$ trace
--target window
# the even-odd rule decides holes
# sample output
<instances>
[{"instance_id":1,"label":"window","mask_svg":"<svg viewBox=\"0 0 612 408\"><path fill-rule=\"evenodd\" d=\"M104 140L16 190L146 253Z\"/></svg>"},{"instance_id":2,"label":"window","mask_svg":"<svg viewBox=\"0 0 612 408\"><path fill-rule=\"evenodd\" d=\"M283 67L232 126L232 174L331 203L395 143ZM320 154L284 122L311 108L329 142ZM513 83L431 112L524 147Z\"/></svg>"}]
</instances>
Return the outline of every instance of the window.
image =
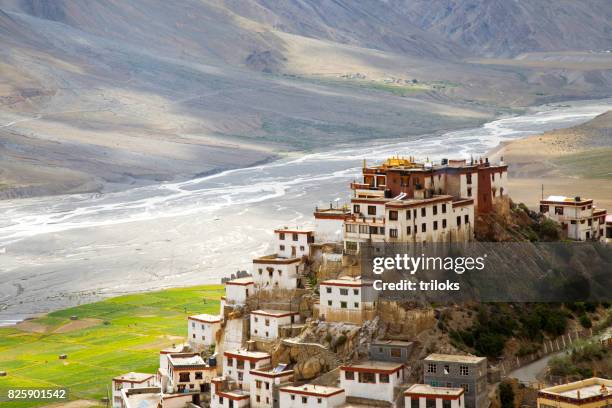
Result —
<instances>
[{"instance_id":1,"label":"window","mask_svg":"<svg viewBox=\"0 0 612 408\"><path fill-rule=\"evenodd\" d=\"M302 403L305 404L307 403L308 398L306 397L302 397Z\"/></svg>"},{"instance_id":2,"label":"window","mask_svg":"<svg viewBox=\"0 0 612 408\"><path fill-rule=\"evenodd\" d=\"M354 205L353 208L353 212L358 214L359 212L360 214L360 205Z\"/></svg>"},{"instance_id":3,"label":"window","mask_svg":"<svg viewBox=\"0 0 612 408\"><path fill-rule=\"evenodd\" d=\"M426 216L426 208L424 207L422 208L421 209L421 216L424 217Z\"/></svg>"},{"instance_id":4,"label":"window","mask_svg":"<svg viewBox=\"0 0 612 408\"><path fill-rule=\"evenodd\" d=\"M359 308L359 302L354 302L354 306L355 308Z\"/></svg>"},{"instance_id":5,"label":"window","mask_svg":"<svg viewBox=\"0 0 612 408\"><path fill-rule=\"evenodd\" d=\"M189 382L190 380L190 373L179 373L179 382Z\"/></svg>"},{"instance_id":6,"label":"window","mask_svg":"<svg viewBox=\"0 0 612 408\"><path fill-rule=\"evenodd\" d=\"M368 225L359 225L359 233L362 234L368 234L370 231L370 229Z\"/></svg>"},{"instance_id":7,"label":"window","mask_svg":"<svg viewBox=\"0 0 612 408\"><path fill-rule=\"evenodd\" d=\"M411 219L411 212L412 211L408 210L406 212L406 219L409 220Z\"/></svg>"},{"instance_id":8,"label":"window","mask_svg":"<svg viewBox=\"0 0 612 408\"><path fill-rule=\"evenodd\" d=\"M345 371L345 379L348 380L354 380L354 372L350 371Z\"/></svg>"},{"instance_id":9,"label":"window","mask_svg":"<svg viewBox=\"0 0 612 408\"><path fill-rule=\"evenodd\" d=\"M361 372L359 373L358 374L360 383L376 383L376 378L375 373L365 372Z\"/></svg>"},{"instance_id":10,"label":"window","mask_svg":"<svg viewBox=\"0 0 612 408\"><path fill-rule=\"evenodd\" d=\"M346 232L352 233L356 232L356 225L354 224L346 224L346 228L345 226Z\"/></svg>"},{"instance_id":11,"label":"window","mask_svg":"<svg viewBox=\"0 0 612 408\"><path fill-rule=\"evenodd\" d=\"M445 375L449 375L450 373L450 366L448 365L444 365L444 373Z\"/></svg>"},{"instance_id":12,"label":"window","mask_svg":"<svg viewBox=\"0 0 612 408\"><path fill-rule=\"evenodd\" d=\"M331 308L332 304L332 300L328 300L327 304L328 302L328 306L330 306Z\"/></svg>"},{"instance_id":13,"label":"window","mask_svg":"<svg viewBox=\"0 0 612 408\"><path fill-rule=\"evenodd\" d=\"M262 386L262 381L260 380L256 380L256 388L261 388Z\"/></svg>"},{"instance_id":14,"label":"window","mask_svg":"<svg viewBox=\"0 0 612 408\"><path fill-rule=\"evenodd\" d=\"M449 400L445 400L445 398L442 402L442 408L451 408L451 401Z\"/></svg>"},{"instance_id":15,"label":"window","mask_svg":"<svg viewBox=\"0 0 612 408\"><path fill-rule=\"evenodd\" d=\"M381 383L389 383L389 378L388 374L379 374L379 379Z\"/></svg>"},{"instance_id":16,"label":"window","mask_svg":"<svg viewBox=\"0 0 612 408\"><path fill-rule=\"evenodd\" d=\"M368 215L376 215L376 206L368 206Z\"/></svg>"},{"instance_id":17,"label":"window","mask_svg":"<svg viewBox=\"0 0 612 408\"><path fill-rule=\"evenodd\" d=\"M435 363L428 363L427 368L427 372L430 373L436 373L437 369L437 367Z\"/></svg>"},{"instance_id":18,"label":"window","mask_svg":"<svg viewBox=\"0 0 612 408\"><path fill-rule=\"evenodd\" d=\"M464 222L465 224L469 224L469 215L465 214L467 215L464 215Z\"/></svg>"},{"instance_id":19,"label":"window","mask_svg":"<svg viewBox=\"0 0 612 408\"><path fill-rule=\"evenodd\" d=\"M469 391L469 384L465 383L467 384L461 384L460 387L464 389L465 393L468 393Z\"/></svg>"},{"instance_id":20,"label":"window","mask_svg":"<svg viewBox=\"0 0 612 408\"><path fill-rule=\"evenodd\" d=\"M261 398L258 394L256 397L256 402L258 402L258 404L261 400Z\"/></svg>"},{"instance_id":21,"label":"window","mask_svg":"<svg viewBox=\"0 0 612 408\"><path fill-rule=\"evenodd\" d=\"M457 216L456 222L458 227L462 226L461 225L461 217L459 216Z\"/></svg>"},{"instance_id":22,"label":"window","mask_svg":"<svg viewBox=\"0 0 612 408\"><path fill-rule=\"evenodd\" d=\"M446 229L447 225L447 223L446 219L443 219L442 222L442 228L445 229Z\"/></svg>"},{"instance_id":23,"label":"window","mask_svg":"<svg viewBox=\"0 0 612 408\"><path fill-rule=\"evenodd\" d=\"M472 175L473 174L469 173L467 174L466 175L466 183L468 184L472 184Z\"/></svg>"},{"instance_id":24,"label":"window","mask_svg":"<svg viewBox=\"0 0 612 408\"><path fill-rule=\"evenodd\" d=\"M460 365L459 368L459 374L463 376L468 376L469 374L469 367L465 365Z\"/></svg>"},{"instance_id":25,"label":"window","mask_svg":"<svg viewBox=\"0 0 612 408\"><path fill-rule=\"evenodd\" d=\"M320 404L322 403L322 399L321 398L317 398L317 403Z\"/></svg>"},{"instance_id":26,"label":"window","mask_svg":"<svg viewBox=\"0 0 612 408\"><path fill-rule=\"evenodd\" d=\"M348 289L344 288L341 288L340 290L340 294L344 296L348 295Z\"/></svg>"},{"instance_id":27,"label":"window","mask_svg":"<svg viewBox=\"0 0 612 408\"><path fill-rule=\"evenodd\" d=\"M411 396L411 400L410 407L406 407L409 408L420 408L420 398L416 396Z\"/></svg>"},{"instance_id":28,"label":"window","mask_svg":"<svg viewBox=\"0 0 612 408\"><path fill-rule=\"evenodd\" d=\"M446 204L442 204L442 213L446 213L447 209L447 205Z\"/></svg>"},{"instance_id":29,"label":"window","mask_svg":"<svg viewBox=\"0 0 612 408\"><path fill-rule=\"evenodd\" d=\"M431 208L433 208L433 215L437 215L438 211L438 209L437 205L435 205Z\"/></svg>"},{"instance_id":30,"label":"window","mask_svg":"<svg viewBox=\"0 0 612 408\"><path fill-rule=\"evenodd\" d=\"M298 235L297 233L293 233L292 236L293 241L298 241Z\"/></svg>"},{"instance_id":31,"label":"window","mask_svg":"<svg viewBox=\"0 0 612 408\"><path fill-rule=\"evenodd\" d=\"M469 187L467 189L467 195L468 197L472 197L472 189L473 188Z\"/></svg>"},{"instance_id":32,"label":"window","mask_svg":"<svg viewBox=\"0 0 612 408\"><path fill-rule=\"evenodd\" d=\"M269 319L265 319L265 326L269 326L270 324L270 320Z\"/></svg>"},{"instance_id":33,"label":"window","mask_svg":"<svg viewBox=\"0 0 612 408\"><path fill-rule=\"evenodd\" d=\"M192 333L192 338L195 339L196 337L195 332L193 335Z\"/></svg>"},{"instance_id":34,"label":"window","mask_svg":"<svg viewBox=\"0 0 612 408\"><path fill-rule=\"evenodd\" d=\"M409 225L407 228L407 235L411 235L411 228Z\"/></svg>"},{"instance_id":35,"label":"window","mask_svg":"<svg viewBox=\"0 0 612 408\"><path fill-rule=\"evenodd\" d=\"M426 232L426 223L422 223L422 232Z\"/></svg>"},{"instance_id":36,"label":"window","mask_svg":"<svg viewBox=\"0 0 612 408\"><path fill-rule=\"evenodd\" d=\"M399 348L391 348L390 353L391 357L397 358L401 358L401 349Z\"/></svg>"},{"instance_id":37,"label":"window","mask_svg":"<svg viewBox=\"0 0 612 408\"><path fill-rule=\"evenodd\" d=\"M426 408L436 408L436 399L434 398L426 398Z\"/></svg>"},{"instance_id":38,"label":"window","mask_svg":"<svg viewBox=\"0 0 612 408\"><path fill-rule=\"evenodd\" d=\"M286 239L285 238L285 233L280 233L279 235L279 239L282 240Z\"/></svg>"},{"instance_id":39,"label":"window","mask_svg":"<svg viewBox=\"0 0 612 408\"><path fill-rule=\"evenodd\" d=\"M292 394L291 396L291 400L295 400L295 395Z\"/></svg>"},{"instance_id":40,"label":"window","mask_svg":"<svg viewBox=\"0 0 612 408\"><path fill-rule=\"evenodd\" d=\"M415 208L413 211L413 218L416 219L417 217L417 211Z\"/></svg>"},{"instance_id":41,"label":"window","mask_svg":"<svg viewBox=\"0 0 612 408\"><path fill-rule=\"evenodd\" d=\"M264 383L265 385L265 389L268 390L269 390L270 386L270 383L266 382Z\"/></svg>"},{"instance_id":42,"label":"window","mask_svg":"<svg viewBox=\"0 0 612 408\"><path fill-rule=\"evenodd\" d=\"M563 215L563 207L557 206L555 208L555 215Z\"/></svg>"},{"instance_id":43,"label":"window","mask_svg":"<svg viewBox=\"0 0 612 408\"><path fill-rule=\"evenodd\" d=\"M438 221L434 221L433 224L433 230L437 230L438 228Z\"/></svg>"},{"instance_id":44,"label":"window","mask_svg":"<svg viewBox=\"0 0 612 408\"><path fill-rule=\"evenodd\" d=\"M304 251L305 249L305 247L304 246L300 246L300 251Z\"/></svg>"},{"instance_id":45,"label":"window","mask_svg":"<svg viewBox=\"0 0 612 408\"><path fill-rule=\"evenodd\" d=\"M330 294L331 292L332 294L332 288L330 287L326 287L326 293Z\"/></svg>"},{"instance_id":46,"label":"window","mask_svg":"<svg viewBox=\"0 0 612 408\"><path fill-rule=\"evenodd\" d=\"M353 294L355 295L359 295L359 289L353 289Z\"/></svg>"},{"instance_id":47,"label":"window","mask_svg":"<svg viewBox=\"0 0 612 408\"><path fill-rule=\"evenodd\" d=\"M341 308L346 309L347 307L347 302L344 301L340 302L340 304Z\"/></svg>"},{"instance_id":48,"label":"window","mask_svg":"<svg viewBox=\"0 0 612 408\"><path fill-rule=\"evenodd\" d=\"M192 322L192 328L195 328L195 322Z\"/></svg>"},{"instance_id":49,"label":"window","mask_svg":"<svg viewBox=\"0 0 612 408\"><path fill-rule=\"evenodd\" d=\"M390 210L392 211L389 211L389 219L393 221L399 220L398 219L398 212L394 210Z\"/></svg>"},{"instance_id":50,"label":"window","mask_svg":"<svg viewBox=\"0 0 612 408\"><path fill-rule=\"evenodd\" d=\"M392 229L389 229L389 233L391 238L397 238L398 236L398 230L394 228L390 228Z\"/></svg>"}]
</instances>

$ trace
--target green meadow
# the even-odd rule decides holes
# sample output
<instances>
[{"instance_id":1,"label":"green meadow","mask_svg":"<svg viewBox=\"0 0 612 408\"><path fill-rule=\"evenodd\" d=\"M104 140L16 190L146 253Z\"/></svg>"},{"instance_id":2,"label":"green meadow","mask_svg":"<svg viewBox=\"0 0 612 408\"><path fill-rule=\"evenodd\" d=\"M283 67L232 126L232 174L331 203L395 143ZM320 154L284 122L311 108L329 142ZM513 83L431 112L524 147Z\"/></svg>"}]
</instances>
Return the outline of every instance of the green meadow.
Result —
<instances>
[{"instance_id":1,"label":"green meadow","mask_svg":"<svg viewBox=\"0 0 612 408\"><path fill-rule=\"evenodd\" d=\"M223 293L223 285L213 285L163 290L149 293L128 295L54 312L14 327L0 329L0 371L6 371L9 375L0 378L0 395L6 395L7 390L13 388L65 388L69 390L71 400L84 399L99 401L110 393L111 379L115 376L131 371L156 373L158 367L159 349L187 340L187 315L202 313L216 314L219 310L219 300ZM22 402L0 402L1 407L30 407L45 406L48 402ZM67 360L59 360L59 354L68 354ZM70 316L78 316L78 320L72 321Z\"/></svg>"}]
</instances>

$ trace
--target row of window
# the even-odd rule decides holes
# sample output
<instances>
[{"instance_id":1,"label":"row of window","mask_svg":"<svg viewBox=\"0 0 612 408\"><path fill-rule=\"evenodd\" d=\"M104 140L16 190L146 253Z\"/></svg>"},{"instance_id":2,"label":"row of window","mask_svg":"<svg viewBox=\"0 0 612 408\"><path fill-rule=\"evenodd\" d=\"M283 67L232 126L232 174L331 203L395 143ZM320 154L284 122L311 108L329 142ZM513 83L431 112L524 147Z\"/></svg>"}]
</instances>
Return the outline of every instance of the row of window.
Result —
<instances>
[{"instance_id":1,"label":"row of window","mask_svg":"<svg viewBox=\"0 0 612 408\"><path fill-rule=\"evenodd\" d=\"M308 404L309 397L305 396L302 396L301 399L302 404ZM322 398L316 397L317 403L317 404L321 404L322 402ZM291 394L290 398L293 402L294 401L296 400L296 396L293 394Z\"/></svg>"},{"instance_id":2,"label":"row of window","mask_svg":"<svg viewBox=\"0 0 612 408\"><path fill-rule=\"evenodd\" d=\"M359 372L357 379L359 383L377 383L376 377L376 373L366 372ZM390 383L390 376L387 374L382 374L382 373L378 375L379 379L378 383ZM351 381L355 380L355 372L351 371L345 371L344 376L345 379ZM401 376L399 370L396 374L397 378Z\"/></svg>"},{"instance_id":3,"label":"row of window","mask_svg":"<svg viewBox=\"0 0 612 408\"><path fill-rule=\"evenodd\" d=\"M190 373L188 372L183 372L179 373L179 382L190 382ZM203 373L201 372L195 372L195 380L202 380L203 378Z\"/></svg>"},{"instance_id":4,"label":"row of window","mask_svg":"<svg viewBox=\"0 0 612 408\"><path fill-rule=\"evenodd\" d=\"M393 228L389 228L389 234L391 238L398 238L398 230ZM406 231L407 235L413 235L417 233L417 230L416 226L413 230L412 226L408 226ZM427 232L427 223L421 223L421 232L423 233ZM435 231L439 229L439 221L433 221L433 230ZM447 220L443 219L441 223L442 230L447 228ZM456 221L457 227L461 227L461 216L457 216ZM465 214L464 217L464 223L469 225L469 215Z\"/></svg>"},{"instance_id":5,"label":"row of window","mask_svg":"<svg viewBox=\"0 0 612 408\"><path fill-rule=\"evenodd\" d=\"M385 227L379 227L366 225L360 224L362 225L354 224L346 224L345 226L346 232L350 233L354 233L359 232L360 234L383 235L385 234Z\"/></svg>"},{"instance_id":6,"label":"row of window","mask_svg":"<svg viewBox=\"0 0 612 408\"><path fill-rule=\"evenodd\" d=\"M412 211L408 210L406 212L406 219L409 220L413 218L416 219L418 213L417 209L413 209ZM389 220L394 221L398 220L399 215L397 210L389 210ZM421 207L420 211L421 217L427 217L427 207ZM438 215L438 205L434 205L430 208L432 208L432 212L433 216ZM441 204L441 214L447 214L447 204L443 203L445 204Z\"/></svg>"},{"instance_id":7,"label":"row of window","mask_svg":"<svg viewBox=\"0 0 612 408\"><path fill-rule=\"evenodd\" d=\"M340 288L339 291L340 295L341 295L345 296L349 294L349 289L345 288ZM360 291L360 289L358 289L354 288L353 290L352 288L353 295L359 295ZM332 287L327 286L326 288L326 292L327 294L331 294L332 292Z\"/></svg>"},{"instance_id":8,"label":"row of window","mask_svg":"<svg viewBox=\"0 0 612 408\"><path fill-rule=\"evenodd\" d=\"M340 301L339 304L341 309L347 309L348 307L348 302L344 301ZM328 299L327 304L329 307L333 307L333 301ZM353 304L354 308L359 308L359 302L354 302Z\"/></svg>"},{"instance_id":9,"label":"row of window","mask_svg":"<svg viewBox=\"0 0 612 408\"><path fill-rule=\"evenodd\" d=\"M432 398L426 398L425 408L437 408L436 401L436 399ZM420 398L411 398L410 408L420 408ZM442 399L442 408L450 408L451 406L451 400L446 399ZM458 399L459 406L461 406L461 399Z\"/></svg>"},{"instance_id":10,"label":"row of window","mask_svg":"<svg viewBox=\"0 0 612 408\"><path fill-rule=\"evenodd\" d=\"M294 241L298 241L298 234L296 233L292 233L292 240ZM285 240L285 233L279 233L279 240Z\"/></svg>"},{"instance_id":11,"label":"row of window","mask_svg":"<svg viewBox=\"0 0 612 408\"><path fill-rule=\"evenodd\" d=\"M427 366L427 373L434 374L438 373L438 364L434 363L428 363ZM459 375L466 376L470 375L469 374L469 366L465 365L459 365ZM442 369L442 373L445 375L449 375L450 373L450 365L443 365Z\"/></svg>"}]
</instances>

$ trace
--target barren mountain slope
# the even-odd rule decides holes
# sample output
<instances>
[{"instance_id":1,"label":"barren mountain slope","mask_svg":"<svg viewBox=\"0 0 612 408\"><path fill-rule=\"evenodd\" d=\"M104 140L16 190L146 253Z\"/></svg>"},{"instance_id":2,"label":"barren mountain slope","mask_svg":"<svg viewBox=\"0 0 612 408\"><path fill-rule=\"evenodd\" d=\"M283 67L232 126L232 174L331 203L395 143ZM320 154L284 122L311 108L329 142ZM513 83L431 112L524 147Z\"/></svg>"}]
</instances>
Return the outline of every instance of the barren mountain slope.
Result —
<instances>
[{"instance_id":1,"label":"barren mountain slope","mask_svg":"<svg viewBox=\"0 0 612 408\"><path fill-rule=\"evenodd\" d=\"M186 0L180 3L161 1L70 1L0 0L0 196L98 190L111 183L123 185L185 177L268 160L278 150L310 149L338 143L377 138L398 138L475 125L492 117L496 112L548 100L608 96L612 81L606 69L586 72L464 63L459 57L473 55L453 40L414 24L401 3L385 2L302 1L296 2Z\"/></svg>"}]
</instances>

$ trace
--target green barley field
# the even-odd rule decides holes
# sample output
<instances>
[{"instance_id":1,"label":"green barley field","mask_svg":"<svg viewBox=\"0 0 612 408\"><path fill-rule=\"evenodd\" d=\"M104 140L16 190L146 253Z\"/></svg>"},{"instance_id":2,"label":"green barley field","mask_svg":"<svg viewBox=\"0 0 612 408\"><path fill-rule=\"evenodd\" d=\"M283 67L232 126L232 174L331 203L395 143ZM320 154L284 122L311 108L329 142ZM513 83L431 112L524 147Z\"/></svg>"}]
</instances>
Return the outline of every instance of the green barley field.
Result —
<instances>
[{"instance_id":1,"label":"green barley field","mask_svg":"<svg viewBox=\"0 0 612 408\"><path fill-rule=\"evenodd\" d=\"M103 406L100 401L109 392L112 377L131 371L155 373L158 367L159 349L187 340L187 315L202 313L216 314L219 310L219 300L223 293L223 285L214 285L164 290L141 294L128 295L58 311L14 327L0 329L0 371L6 371L8 376L0 377L0 396L5 396L8 389L30 387L65 388L69 390L71 400L89 400L97 403L90 406ZM46 406L48 402L23 402L0 402L1 407L33 407ZM59 354L68 354L67 360L59 360ZM70 316L79 316L77 321L70 320Z\"/></svg>"}]
</instances>

